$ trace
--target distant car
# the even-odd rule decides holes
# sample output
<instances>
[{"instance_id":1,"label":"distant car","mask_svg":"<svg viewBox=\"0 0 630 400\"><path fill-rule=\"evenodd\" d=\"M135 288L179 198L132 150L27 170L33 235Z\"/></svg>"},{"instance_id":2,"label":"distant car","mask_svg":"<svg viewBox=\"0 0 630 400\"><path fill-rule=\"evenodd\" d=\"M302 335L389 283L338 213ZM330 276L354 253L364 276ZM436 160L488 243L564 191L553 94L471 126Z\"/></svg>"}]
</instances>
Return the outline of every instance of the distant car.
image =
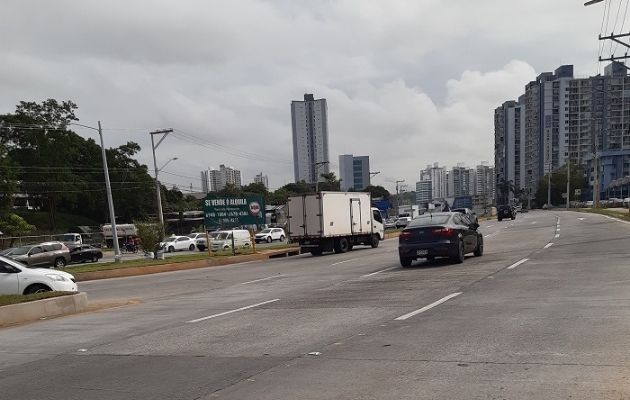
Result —
<instances>
[{"instance_id":1,"label":"distant car","mask_svg":"<svg viewBox=\"0 0 630 400\"><path fill-rule=\"evenodd\" d=\"M103 257L102 251L90 245L80 245L73 248L70 252L71 262L88 262L86 261L96 262Z\"/></svg>"},{"instance_id":2,"label":"distant car","mask_svg":"<svg viewBox=\"0 0 630 400\"><path fill-rule=\"evenodd\" d=\"M205 235L204 236L197 239L196 242L196 246L199 251L203 251L209 248L208 247L208 246ZM210 232L208 233L208 237L211 241L217 237L219 233L219 231L214 231L216 232Z\"/></svg>"},{"instance_id":3,"label":"distant car","mask_svg":"<svg viewBox=\"0 0 630 400\"><path fill-rule=\"evenodd\" d=\"M255 239L256 243L265 242L270 243L275 240L284 241L286 237L285 232L282 228L267 228L255 234Z\"/></svg>"},{"instance_id":4,"label":"distant car","mask_svg":"<svg viewBox=\"0 0 630 400\"><path fill-rule=\"evenodd\" d=\"M395 225L396 228L403 228L407 226L412 219L411 217L401 217L396 220Z\"/></svg>"},{"instance_id":5,"label":"distant car","mask_svg":"<svg viewBox=\"0 0 630 400\"><path fill-rule=\"evenodd\" d=\"M187 235L187 236L194 240L196 242L198 239L203 238L205 239L205 233L191 233Z\"/></svg>"},{"instance_id":6,"label":"distant car","mask_svg":"<svg viewBox=\"0 0 630 400\"><path fill-rule=\"evenodd\" d=\"M454 212L458 212L462 214L466 215L471 222L478 223L478 218L476 214L471 209L467 208L457 208L450 211Z\"/></svg>"},{"instance_id":7,"label":"distant car","mask_svg":"<svg viewBox=\"0 0 630 400\"><path fill-rule=\"evenodd\" d=\"M424 258L431 260L437 257L449 257L455 264L464 262L465 255L472 252L476 256L481 256L483 252L483 235L477 231L479 225L470 221L466 216L458 212L440 212L420 216L412 220L399 236L399 257L402 267L409 267L415 259Z\"/></svg>"},{"instance_id":8,"label":"distant car","mask_svg":"<svg viewBox=\"0 0 630 400\"><path fill-rule=\"evenodd\" d=\"M166 237L163 242L159 243L161 248L168 252L181 251L190 250L194 250L196 245L195 241L191 238L187 236L172 236L170 237Z\"/></svg>"},{"instance_id":9,"label":"distant car","mask_svg":"<svg viewBox=\"0 0 630 400\"><path fill-rule=\"evenodd\" d=\"M232 242L236 248L244 247L247 248L250 246L251 242L249 231L247 230L233 229L235 230L231 230L219 231L216 237L212 239L210 245L211 251L215 252L220 251L224 251L232 249Z\"/></svg>"},{"instance_id":10,"label":"distant car","mask_svg":"<svg viewBox=\"0 0 630 400\"><path fill-rule=\"evenodd\" d=\"M43 243L23 246L19 247L10 253L9 257L15 260L23 263L30 267L51 266L55 268L63 268L71 261L69 250L66 245L60 242L45 242Z\"/></svg>"},{"instance_id":11,"label":"distant car","mask_svg":"<svg viewBox=\"0 0 630 400\"><path fill-rule=\"evenodd\" d=\"M514 220L516 216L516 212L514 208L512 206L508 205L499 205L497 208L497 217L498 221L502 221L502 219L507 218Z\"/></svg>"},{"instance_id":12,"label":"distant car","mask_svg":"<svg viewBox=\"0 0 630 400\"><path fill-rule=\"evenodd\" d=\"M4 256L0 256L0 295L23 295L51 291L60 291L77 292L78 288L72 275L63 271L58 271L46 269L30 267L24 264Z\"/></svg>"},{"instance_id":13,"label":"distant car","mask_svg":"<svg viewBox=\"0 0 630 400\"><path fill-rule=\"evenodd\" d=\"M390 218L384 221L384 229L396 229L396 219Z\"/></svg>"}]
</instances>

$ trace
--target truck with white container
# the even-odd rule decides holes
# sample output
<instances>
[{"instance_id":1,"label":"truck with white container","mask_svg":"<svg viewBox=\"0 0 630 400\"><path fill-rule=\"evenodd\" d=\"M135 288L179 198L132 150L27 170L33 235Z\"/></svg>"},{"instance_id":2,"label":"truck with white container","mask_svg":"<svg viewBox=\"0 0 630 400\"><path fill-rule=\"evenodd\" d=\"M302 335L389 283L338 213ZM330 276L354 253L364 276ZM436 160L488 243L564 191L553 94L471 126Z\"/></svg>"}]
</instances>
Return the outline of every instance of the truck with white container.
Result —
<instances>
[{"instance_id":1,"label":"truck with white container","mask_svg":"<svg viewBox=\"0 0 630 400\"><path fill-rule=\"evenodd\" d=\"M288 235L293 243L298 243L303 251L307 251L314 255L320 255L324 252L344 253L351 250L354 245L366 245L376 248L384 237L384 228L383 219L379 210L371 205L371 193L353 192L318 192L320 193L289 197L287 204L287 219Z\"/></svg>"}]
</instances>

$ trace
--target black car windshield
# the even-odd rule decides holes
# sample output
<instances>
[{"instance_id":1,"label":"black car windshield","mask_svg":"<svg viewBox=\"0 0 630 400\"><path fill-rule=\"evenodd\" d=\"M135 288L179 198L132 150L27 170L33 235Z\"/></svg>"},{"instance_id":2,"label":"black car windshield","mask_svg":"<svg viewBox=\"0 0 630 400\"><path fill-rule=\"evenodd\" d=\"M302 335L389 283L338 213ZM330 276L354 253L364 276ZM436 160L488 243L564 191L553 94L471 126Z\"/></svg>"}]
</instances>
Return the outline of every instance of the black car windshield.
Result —
<instances>
[{"instance_id":1,"label":"black car windshield","mask_svg":"<svg viewBox=\"0 0 630 400\"><path fill-rule=\"evenodd\" d=\"M416 227L436 225L444 224L448 222L450 218L450 215L439 215L433 216L431 214L427 215L424 215L416 218L411 221L408 225L408 227Z\"/></svg>"},{"instance_id":2,"label":"black car windshield","mask_svg":"<svg viewBox=\"0 0 630 400\"><path fill-rule=\"evenodd\" d=\"M23 246L14 250L11 254L11 255L15 256L20 255L24 255L28 253L28 252L31 248L31 246Z\"/></svg>"}]
</instances>

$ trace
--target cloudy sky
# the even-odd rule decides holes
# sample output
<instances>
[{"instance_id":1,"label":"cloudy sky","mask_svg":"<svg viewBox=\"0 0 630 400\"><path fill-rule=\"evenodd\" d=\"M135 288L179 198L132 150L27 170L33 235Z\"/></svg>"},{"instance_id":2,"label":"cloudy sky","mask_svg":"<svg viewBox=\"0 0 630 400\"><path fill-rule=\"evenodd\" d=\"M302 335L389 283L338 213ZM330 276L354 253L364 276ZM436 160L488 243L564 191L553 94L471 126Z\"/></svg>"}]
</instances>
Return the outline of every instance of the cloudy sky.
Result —
<instances>
[{"instance_id":1,"label":"cloudy sky","mask_svg":"<svg viewBox=\"0 0 630 400\"><path fill-rule=\"evenodd\" d=\"M461 161L472 167L485 159L493 163L493 109L522 93L525 84L541 72L553 70L562 64L574 64L577 76L597 74L598 40L605 3L584 8L582 0L307 0L115 0L101 1L69 0L3 0L0 25L2 60L0 64L0 113L12 112L19 100L70 99L78 104L81 122L91 126L102 120L107 147L133 140L141 144L140 161L152 165L149 131L168 127L176 130L157 150L159 165L172 157L180 157L165 168L162 181L199 189L199 171L210 166L231 165L241 170L247 184L258 171L268 175L272 189L293 181L290 102L301 99L306 91L328 101L331 162L338 173L338 154L370 155L371 169L382 172L372 181L393 190L396 178L416 182L420 169L433 162L451 166ZM620 0L609 0L612 11L611 26ZM77 130L81 135L95 137L90 130Z\"/></svg>"}]
</instances>

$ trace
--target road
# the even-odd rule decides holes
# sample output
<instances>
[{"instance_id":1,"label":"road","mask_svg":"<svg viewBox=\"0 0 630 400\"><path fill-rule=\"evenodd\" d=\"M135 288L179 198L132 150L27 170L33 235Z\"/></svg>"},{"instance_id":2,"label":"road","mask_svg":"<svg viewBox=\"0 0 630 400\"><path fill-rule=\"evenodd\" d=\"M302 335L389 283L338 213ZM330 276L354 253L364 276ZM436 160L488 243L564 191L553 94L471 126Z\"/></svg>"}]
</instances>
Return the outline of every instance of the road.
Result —
<instances>
[{"instance_id":1,"label":"road","mask_svg":"<svg viewBox=\"0 0 630 400\"><path fill-rule=\"evenodd\" d=\"M399 267L395 240L385 241L378 249L358 248L344 255L304 256L206 269L80 283L93 302L137 298L138 304L56 319L0 330L0 386L3 399L398 399L630 399L630 267L628 259L630 224L593 214L549 211L520 214L515 221L482 222L486 251L483 257L468 257L460 266L441 261L416 263L410 268Z\"/></svg>"}]
</instances>

